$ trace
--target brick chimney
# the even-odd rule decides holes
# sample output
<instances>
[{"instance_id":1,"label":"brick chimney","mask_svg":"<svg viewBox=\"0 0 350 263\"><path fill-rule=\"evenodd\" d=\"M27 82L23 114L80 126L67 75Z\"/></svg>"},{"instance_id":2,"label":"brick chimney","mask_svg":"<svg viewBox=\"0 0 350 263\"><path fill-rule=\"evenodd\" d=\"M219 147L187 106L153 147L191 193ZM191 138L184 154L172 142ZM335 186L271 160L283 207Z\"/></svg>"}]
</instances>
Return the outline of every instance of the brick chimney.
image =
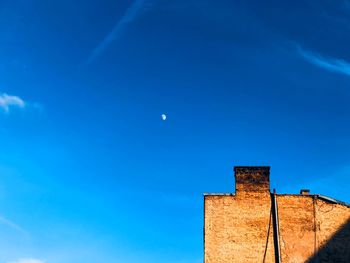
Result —
<instances>
[{"instance_id":1,"label":"brick chimney","mask_svg":"<svg viewBox=\"0 0 350 263\"><path fill-rule=\"evenodd\" d=\"M308 189L301 189L300 192L301 195L309 195L310 194L310 190Z\"/></svg>"},{"instance_id":2,"label":"brick chimney","mask_svg":"<svg viewBox=\"0 0 350 263\"><path fill-rule=\"evenodd\" d=\"M263 192L270 193L270 183L269 179L270 171L270 166L234 166L235 177L236 193L241 192Z\"/></svg>"}]
</instances>

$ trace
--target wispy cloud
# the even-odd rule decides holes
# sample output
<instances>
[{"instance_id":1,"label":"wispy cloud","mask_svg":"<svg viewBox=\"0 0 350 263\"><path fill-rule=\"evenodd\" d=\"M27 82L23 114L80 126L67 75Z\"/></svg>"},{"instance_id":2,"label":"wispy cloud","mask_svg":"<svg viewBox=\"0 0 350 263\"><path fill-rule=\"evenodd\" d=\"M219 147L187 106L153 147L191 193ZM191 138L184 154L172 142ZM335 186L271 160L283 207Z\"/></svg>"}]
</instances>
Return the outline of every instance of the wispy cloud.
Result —
<instances>
[{"instance_id":1,"label":"wispy cloud","mask_svg":"<svg viewBox=\"0 0 350 263\"><path fill-rule=\"evenodd\" d=\"M28 235L28 232L23 229L23 228L19 226L15 223L8 219L0 215L0 224L6 225L7 226L19 232L24 235Z\"/></svg>"},{"instance_id":2,"label":"wispy cloud","mask_svg":"<svg viewBox=\"0 0 350 263\"><path fill-rule=\"evenodd\" d=\"M90 56L87 61L87 65L88 64L95 60L111 43L112 42L119 37L128 24L129 24L138 17L142 8L147 0L135 0L131 5L126 11L124 15L118 21L112 30L92 52Z\"/></svg>"},{"instance_id":3,"label":"wispy cloud","mask_svg":"<svg viewBox=\"0 0 350 263\"><path fill-rule=\"evenodd\" d=\"M0 108L1 108L7 113L8 113L11 107L15 107L24 108L26 104L25 104L24 100L17 96L9 95L5 93L4 93L0 95Z\"/></svg>"},{"instance_id":4,"label":"wispy cloud","mask_svg":"<svg viewBox=\"0 0 350 263\"><path fill-rule=\"evenodd\" d=\"M350 76L350 63L344 60L335 58L328 58L321 55L313 52L307 51L299 47L297 50L300 55L309 62L315 65L330 71L335 72L341 73Z\"/></svg>"},{"instance_id":5,"label":"wispy cloud","mask_svg":"<svg viewBox=\"0 0 350 263\"><path fill-rule=\"evenodd\" d=\"M29 258L23 258L19 259L15 261L10 261L6 263L45 263L45 261L39 259Z\"/></svg>"}]
</instances>

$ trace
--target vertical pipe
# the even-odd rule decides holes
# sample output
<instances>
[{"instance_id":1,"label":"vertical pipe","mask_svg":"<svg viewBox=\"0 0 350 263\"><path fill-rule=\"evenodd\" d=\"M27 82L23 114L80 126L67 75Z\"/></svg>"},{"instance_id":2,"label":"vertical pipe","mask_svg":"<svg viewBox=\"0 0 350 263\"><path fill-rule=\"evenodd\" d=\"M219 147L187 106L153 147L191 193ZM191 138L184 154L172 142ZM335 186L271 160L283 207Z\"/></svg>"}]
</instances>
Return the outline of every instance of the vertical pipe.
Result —
<instances>
[{"instance_id":1,"label":"vertical pipe","mask_svg":"<svg viewBox=\"0 0 350 263\"><path fill-rule=\"evenodd\" d=\"M203 253L204 251L203 256L203 263L207 262L206 261L206 247L205 243L206 237L205 229L206 223L205 224L206 220L205 222L206 216L206 205L205 207L206 201L206 197L204 194L203 203L203 216L204 214L203 223Z\"/></svg>"},{"instance_id":2,"label":"vertical pipe","mask_svg":"<svg viewBox=\"0 0 350 263\"><path fill-rule=\"evenodd\" d=\"M279 236L279 227L278 214L278 210L276 194L276 190L274 189L272 194L271 195L272 210L273 222L273 229L274 239L275 257L275 262L277 263L281 263L280 247Z\"/></svg>"},{"instance_id":3,"label":"vertical pipe","mask_svg":"<svg viewBox=\"0 0 350 263\"><path fill-rule=\"evenodd\" d=\"M315 194L313 197L313 204L314 220L314 255L317 255L317 253L316 253L318 248L316 247L318 246L317 243L317 224L316 207L317 197ZM316 259L316 262L318 262L318 259Z\"/></svg>"}]
</instances>

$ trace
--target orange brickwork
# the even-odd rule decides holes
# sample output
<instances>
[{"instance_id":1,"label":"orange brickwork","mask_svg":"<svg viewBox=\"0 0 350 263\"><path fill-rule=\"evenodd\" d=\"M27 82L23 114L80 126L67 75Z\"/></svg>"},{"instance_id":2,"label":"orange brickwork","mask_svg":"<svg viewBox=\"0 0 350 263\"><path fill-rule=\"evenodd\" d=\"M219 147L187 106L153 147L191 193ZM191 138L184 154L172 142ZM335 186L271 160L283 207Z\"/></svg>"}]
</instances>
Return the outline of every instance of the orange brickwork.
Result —
<instances>
[{"instance_id":1,"label":"orange brickwork","mask_svg":"<svg viewBox=\"0 0 350 263\"><path fill-rule=\"evenodd\" d=\"M269 177L269 167L235 167L236 189L236 194L205 194L204 203L204 263L260 262L269 262L298 263L305 262L320 263L327 262L350 263L350 206L336 200L320 195L310 195L305 191L299 195L276 195L270 194ZM272 209L274 195L276 198L276 210ZM274 211L276 211L276 216L274 221Z\"/></svg>"}]
</instances>

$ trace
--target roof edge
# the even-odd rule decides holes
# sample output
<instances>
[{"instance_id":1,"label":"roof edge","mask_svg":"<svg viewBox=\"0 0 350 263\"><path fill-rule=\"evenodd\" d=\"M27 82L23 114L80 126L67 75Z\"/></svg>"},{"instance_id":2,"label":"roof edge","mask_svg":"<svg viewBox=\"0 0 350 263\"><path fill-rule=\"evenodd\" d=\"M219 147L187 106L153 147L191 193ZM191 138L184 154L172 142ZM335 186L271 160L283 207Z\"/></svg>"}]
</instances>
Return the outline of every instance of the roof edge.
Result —
<instances>
[{"instance_id":1,"label":"roof edge","mask_svg":"<svg viewBox=\"0 0 350 263\"><path fill-rule=\"evenodd\" d=\"M203 196L234 196L237 194L233 193L203 193Z\"/></svg>"},{"instance_id":2,"label":"roof edge","mask_svg":"<svg viewBox=\"0 0 350 263\"><path fill-rule=\"evenodd\" d=\"M297 194L277 194L277 196L288 196L307 197L312 197L316 196L317 198L330 203L342 205L347 207L350 208L350 204L333 198L326 196L318 194L311 194L307 195ZM236 196L236 193L203 193L203 196Z\"/></svg>"}]
</instances>

